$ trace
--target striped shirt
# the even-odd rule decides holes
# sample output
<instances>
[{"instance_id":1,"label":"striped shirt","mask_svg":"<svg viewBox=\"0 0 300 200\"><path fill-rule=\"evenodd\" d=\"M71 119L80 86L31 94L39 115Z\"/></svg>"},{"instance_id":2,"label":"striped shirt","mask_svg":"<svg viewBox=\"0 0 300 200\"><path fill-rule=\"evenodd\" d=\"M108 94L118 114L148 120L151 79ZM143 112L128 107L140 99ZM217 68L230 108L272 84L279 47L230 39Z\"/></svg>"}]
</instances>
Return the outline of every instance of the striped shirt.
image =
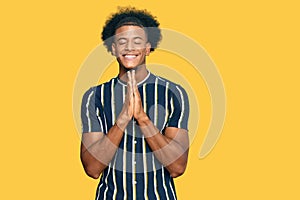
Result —
<instances>
[{"instance_id":1,"label":"striped shirt","mask_svg":"<svg viewBox=\"0 0 300 200\"><path fill-rule=\"evenodd\" d=\"M167 200L172 200L176 199L176 193L173 179L165 168L156 158L148 145L135 120L132 119L125 130L124 134L117 151L109 165L103 172L96 193L96 200L136 200L154 200L158 199ZM174 127L186 129L188 124L189 106L188 98L184 89L179 85L148 72L148 76L137 85L139 90L144 110L154 124L160 131L163 135L165 127ZM119 78L113 78L108 82L89 89L83 96L81 112L82 124L82 132L102 132L106 135L110 128L114 125L123 105L127 88L126 83L122 82Z\"/></svg>"}]
</instances>

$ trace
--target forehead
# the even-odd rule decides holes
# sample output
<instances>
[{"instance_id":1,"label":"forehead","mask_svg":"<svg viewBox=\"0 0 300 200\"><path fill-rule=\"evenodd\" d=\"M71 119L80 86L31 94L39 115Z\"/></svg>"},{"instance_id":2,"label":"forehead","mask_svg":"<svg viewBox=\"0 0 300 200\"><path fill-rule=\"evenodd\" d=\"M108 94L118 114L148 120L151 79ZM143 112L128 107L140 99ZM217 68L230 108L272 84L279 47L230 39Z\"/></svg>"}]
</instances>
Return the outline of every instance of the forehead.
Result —
<instances>
[{"instance_id":1,"label":"forehead","mask_svg":"<svg viewBox=\"0 0 300 200\"><path fill-rule=\"evenodd\" d=\"M117 29L116 30L115 34L115 38L130 38L137 37L146 38L146 34L143 28L139 27L140 26L128 25L124 25L126 26L122 26Z\"/></svg>"}]
</instances>

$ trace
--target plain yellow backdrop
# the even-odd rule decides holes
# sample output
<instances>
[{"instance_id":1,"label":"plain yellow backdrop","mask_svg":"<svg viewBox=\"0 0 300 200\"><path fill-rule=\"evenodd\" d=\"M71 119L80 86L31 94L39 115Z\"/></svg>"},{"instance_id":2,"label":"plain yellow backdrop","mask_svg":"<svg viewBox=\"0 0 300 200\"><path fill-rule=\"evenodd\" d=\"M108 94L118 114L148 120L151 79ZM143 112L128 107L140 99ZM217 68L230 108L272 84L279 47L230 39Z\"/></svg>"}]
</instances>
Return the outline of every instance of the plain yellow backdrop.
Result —
<instances>
[{"instance_id":1,"label":"plain yellow backdrop","mask_svg":"<svg viewBox=\"0 0 300 200\"><path fill-rule=\"evenodd\" d=\"M131 1L120 0L106 1L28 1L1 2L0 10L1 28L0 46L1 50L0 69L1 105L1 140L0 144L1 160L0 176L1 184L0 199L64 199L89 200L94 199L95 191L98 180L92 180L85 175L79 159L79 150L80 140L73 120L72 97L73 87L80 66L89 53L100 43L100 32L107 16L116 10L117 6L132 5L138 8L146 8L159 18L162 27L179 31L191 37L205 48L218 67L226 88L227 104L227 116L221 137L214 149L206 158L199 160L198 155L208 123L209 109L203 108L203 127L199 127L199 132L192 144L187 171L184 175L176 180L179 200L260 199L300 199L299 124L300 103L299 92L299 57L300 35L299 26L300 14L298 1L229 1L160 1L156 0L148 1L139 0ZM203 101L207 103L207 92L203 86Z\"/></svg>"}]
</instances>

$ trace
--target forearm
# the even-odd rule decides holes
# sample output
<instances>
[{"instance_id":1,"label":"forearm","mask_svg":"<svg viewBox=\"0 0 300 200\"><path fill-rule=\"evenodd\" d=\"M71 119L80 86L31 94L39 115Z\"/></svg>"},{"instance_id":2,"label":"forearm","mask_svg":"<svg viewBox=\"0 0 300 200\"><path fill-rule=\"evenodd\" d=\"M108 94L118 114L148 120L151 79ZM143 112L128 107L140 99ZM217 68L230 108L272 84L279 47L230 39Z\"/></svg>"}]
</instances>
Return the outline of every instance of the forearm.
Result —
<instances>
[{"instance_id":1,"label":"forearm","mask_svg":"<svg viewBox=\"0 0 300 200\"><path fill-rule=\"evenodd\" d=\"M182 132L186 130L174 128L173 130L172 137L168 137L168 134L162 135L159 131L154 125L149 118L148 119L140 120L139 124L148 144L153 152L155 156L166 168L170 173L172 177L176 177L182 174L185 170L187 162L188 154L188 148L189 144L188 143L187 133Z\"/></svg>"},{"instance_id":2,"label":"forearm","mask_svg":"<svg viewBox=\"0 0 300 200\"><path fill-rule=\"evenodd\" d=\"M85 170L88 175L94 178L98 178L104 169L108 166L115 154L122 139L123 135L123 131L126 127L128 123L122 122L119 120L109 131L105 136L105 134L100 138L93 142L87 141L83 141L82 144L81 159Z\"/></svg>"},{"instance_id":3,"label":"forearm","mask_svg":"<svg viewBox=\"0 0 300 200\"><path fill-rule=\"evenodd\" d=\"M146 139L148 144L152 150L156 158L164 165L171 175L174 178L179 176L183 174L186 168L188 155L188 150L183 149L183 147L179 144L173 140L169 139L165 136L160 133L158 133L152 137L150 137Z\"/></svg>"}]
</instances>

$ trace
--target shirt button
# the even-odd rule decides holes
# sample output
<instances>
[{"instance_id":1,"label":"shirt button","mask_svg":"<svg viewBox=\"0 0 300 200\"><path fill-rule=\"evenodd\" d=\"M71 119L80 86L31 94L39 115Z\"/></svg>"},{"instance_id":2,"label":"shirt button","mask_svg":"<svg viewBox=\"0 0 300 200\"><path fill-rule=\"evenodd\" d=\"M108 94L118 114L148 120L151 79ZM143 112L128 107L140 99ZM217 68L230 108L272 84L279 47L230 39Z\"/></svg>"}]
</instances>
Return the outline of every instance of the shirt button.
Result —
<instances>
[{"instance_id":1,"label":"shirt button","mask_svg":"<svg viewBox=\"0 0 300 200\"><path fill-rule=\"evenodd\" d=\"M134 184L137 184L137 181L134 181Z\"/></svg>"},{"instance_id":2,"label":"shirt button","mask_svg":"<svg viewBox=\"0 0 300 200\"><path fill-rule=\"evenodd\" d=\"M134 161L134 164L136 164L136 161Z\"/></svg>"},{"instance_id":3,"label":"shirt button","mask_svg":"<svg viewBox=\"0 0 300 200\"><path fill-rule=\"evenodd\" d=\"M137 142L135 139L134 143L136 144Z\"/></svg>"}]
</instances>

